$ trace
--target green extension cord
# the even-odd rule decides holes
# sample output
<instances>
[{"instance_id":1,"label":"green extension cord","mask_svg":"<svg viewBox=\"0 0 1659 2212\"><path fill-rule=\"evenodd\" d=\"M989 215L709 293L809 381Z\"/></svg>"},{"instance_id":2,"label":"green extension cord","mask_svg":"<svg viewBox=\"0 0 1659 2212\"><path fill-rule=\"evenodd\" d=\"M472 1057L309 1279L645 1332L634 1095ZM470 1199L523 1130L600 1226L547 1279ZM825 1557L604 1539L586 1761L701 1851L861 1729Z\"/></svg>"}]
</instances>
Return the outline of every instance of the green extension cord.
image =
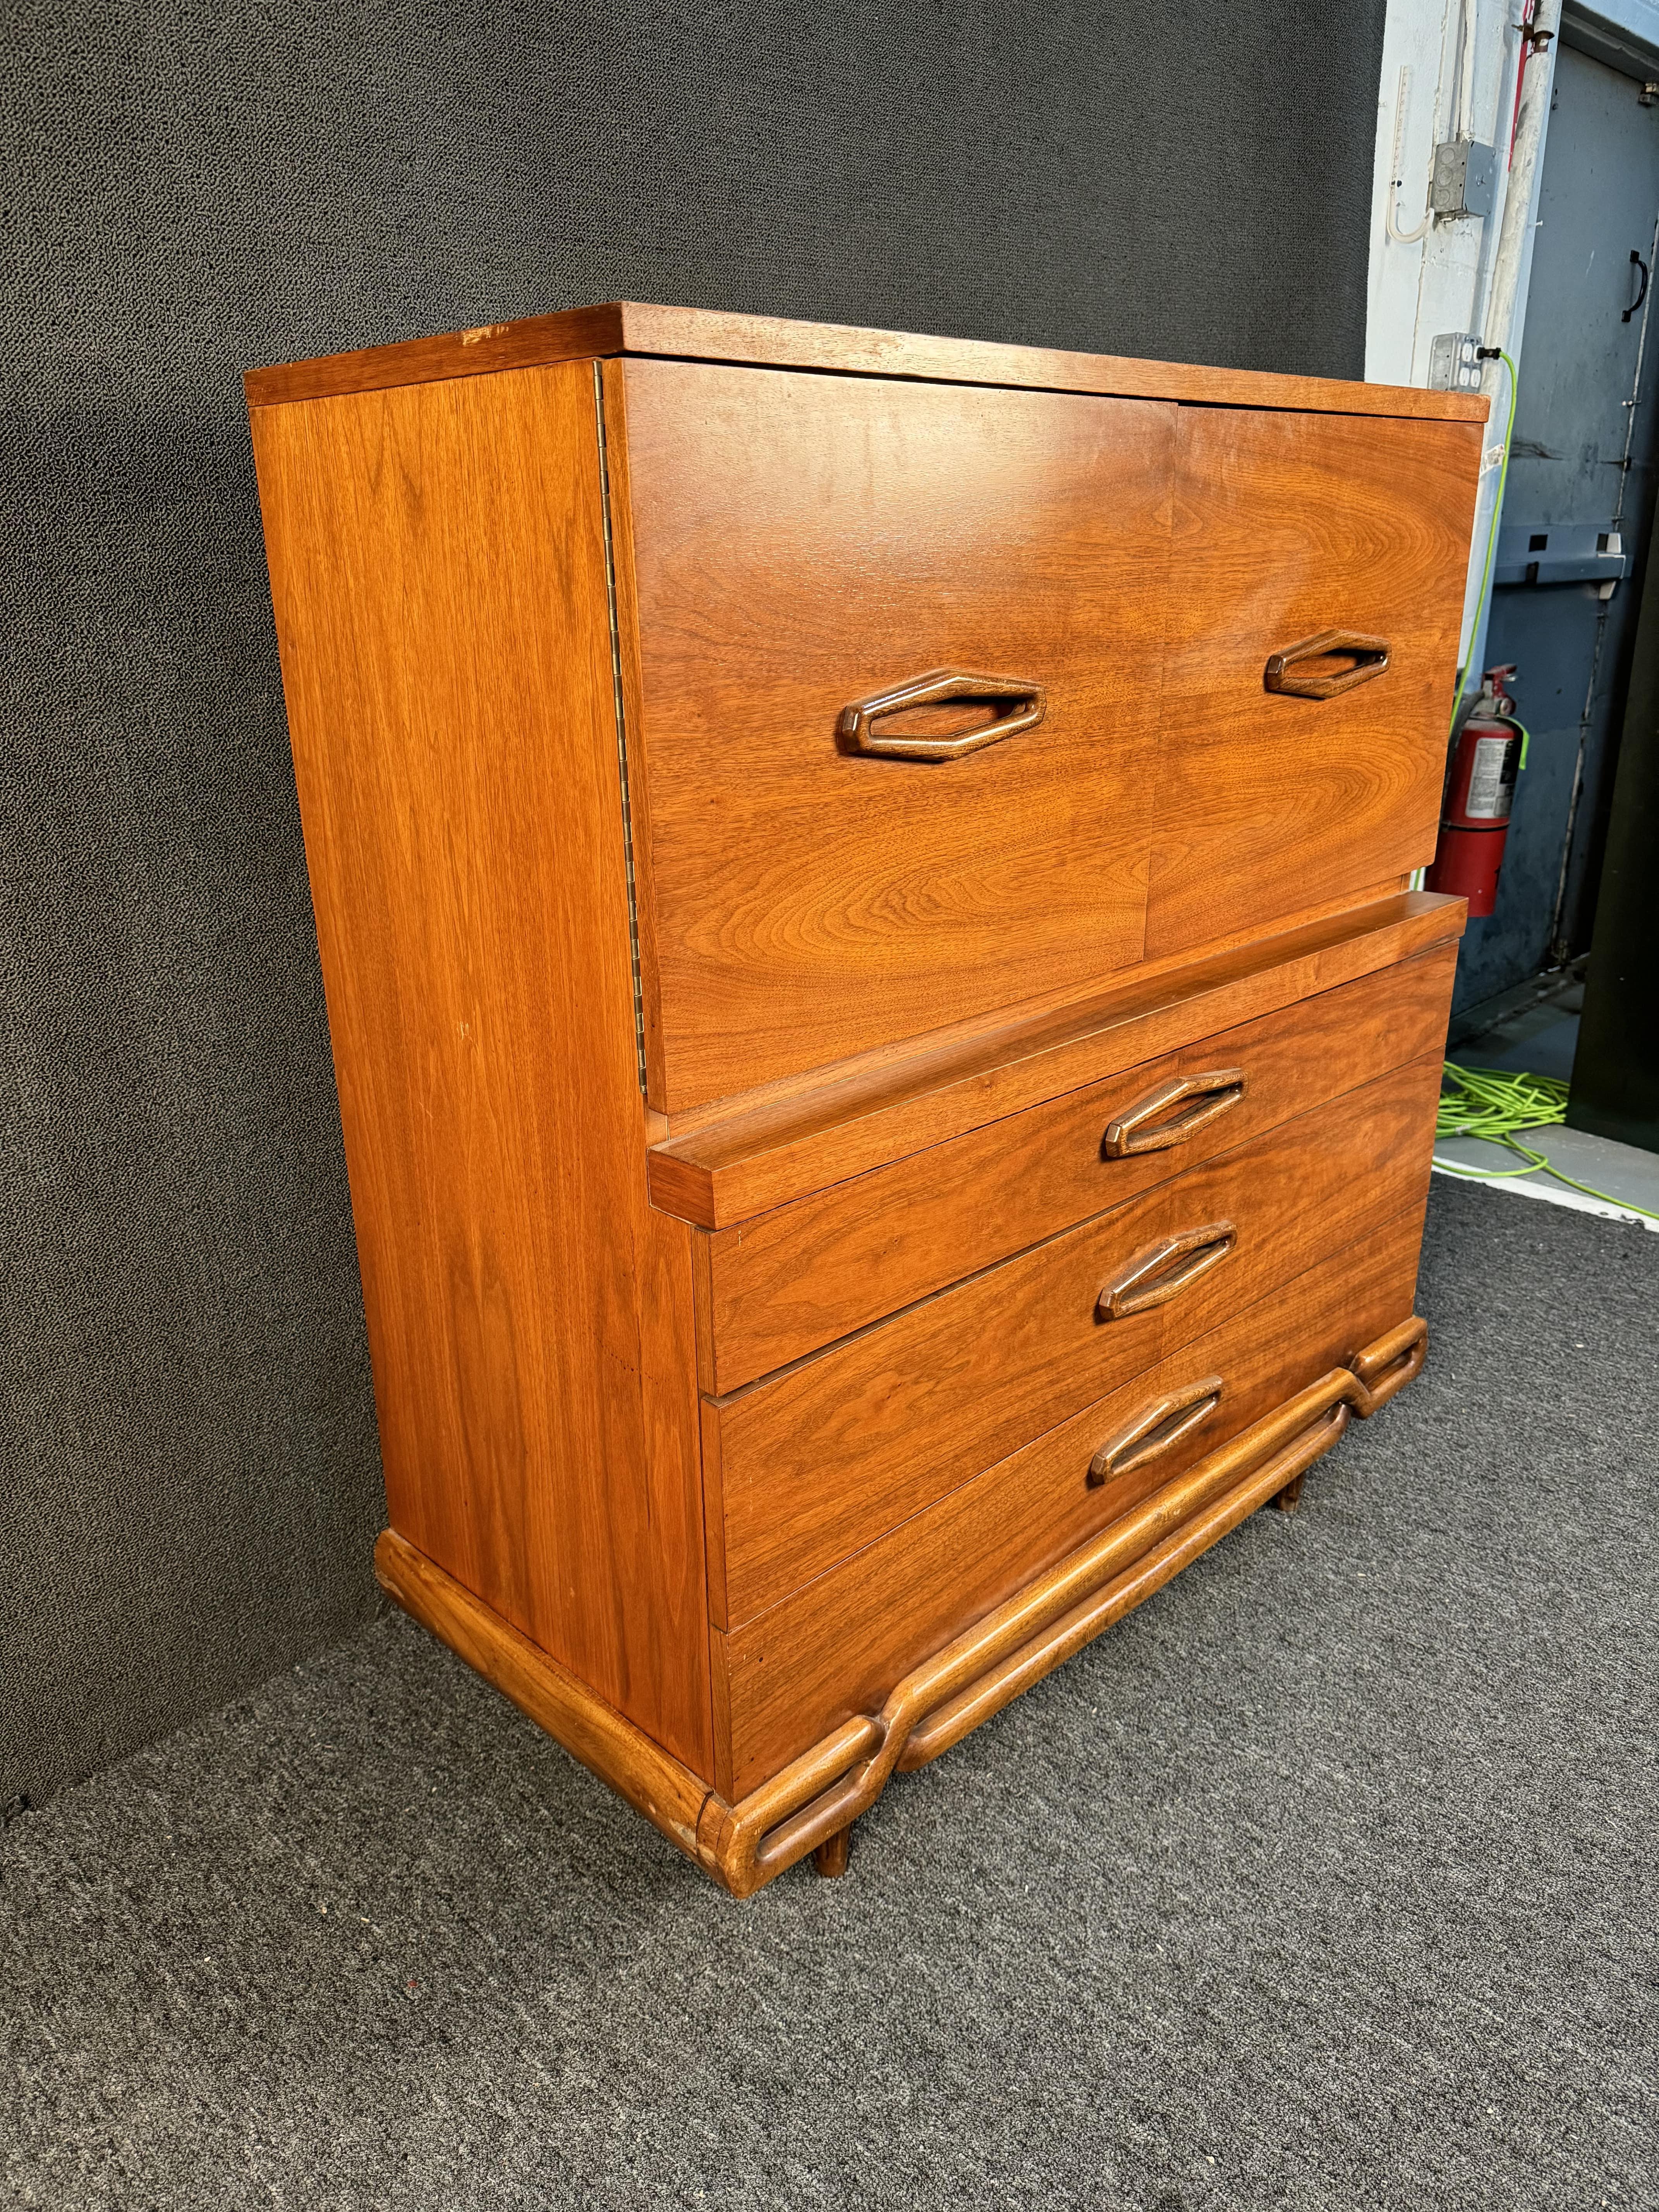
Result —
<instances>
[{"instance_id":1,"label":"green extension cord","mask_svg":"<svg viewBox=\"0 0 1659 2212\"><path fill-rule=\"evenodd\" d=\"M1518 373L1510 354L1500 350L1500 356L1509 374L1510 400L1498 489L1489 526L1481 583L1470 634L1471 651L1480 633L1480 623L1490 593L1496 542L1506 484L1518 393ZM1470 665L1467 662L1457 672L1450 729L1455 732Z\"/></svg>"},{"instance_id":2,"label":"green extension cord","mask_svg":"<svg viewBox=\"0 0 1659 2212\"><path fill-rule=\"evenodd\" d=\"M1471 649L1480 633L1480 623L1490 592L1496 542L1504 500L1518 393L1518 371L1507 350L1498 353L1508 373L1510 398L1498 484L1489 525L1480 587L1470 633ZM1448 741L1455 732L1464 696L1469 665L1468 662L1457 670ZM1516 721L1513 723L1522 736L1521 770L1526 768L1530 734ZM1409 887L1414 891L1423 890L1427 870L1420 866L1411 873Z\"/></svg>"},{"instance_id":3,"label":"green extension cord","mask_svg":"<svg viewBox=\"0 0 1659 2212\"><path fill-rule=\"evenodd\" d=\"M1527 1164L1514 1170L1480 1170L1435 1157L1435 1164L1444 1172L1464 1179L1492 1181L1545 1171L1571 1188L1627 1213L1655 1221L1659 1215L1574 1180L1553 1165L1546 1156L1521 1142L1517 1132L1564 1124L1569 1085L1559 1079L1526 1073L1510 1074L1494 1070L1467 1068L1448 1060L1444 1064L1443 1085L1436 1121L1436 1138L1473 1137L1504 1144Z\"/></svg>"}]
</instances>

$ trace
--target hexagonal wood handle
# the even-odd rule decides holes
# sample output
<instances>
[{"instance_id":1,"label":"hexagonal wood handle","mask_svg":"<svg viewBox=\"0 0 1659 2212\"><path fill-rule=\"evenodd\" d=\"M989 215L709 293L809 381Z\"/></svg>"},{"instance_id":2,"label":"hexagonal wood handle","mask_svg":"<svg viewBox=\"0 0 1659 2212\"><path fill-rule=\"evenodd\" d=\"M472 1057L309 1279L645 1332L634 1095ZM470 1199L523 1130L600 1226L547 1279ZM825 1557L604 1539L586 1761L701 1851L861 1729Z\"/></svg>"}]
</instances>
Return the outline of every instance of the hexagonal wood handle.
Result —
<instances>
[{"instance_id":1,"label":"hexagonal wood handle","mask_svg":"<svg viewBox=\"0 0 1659 2212\"><path fill-rule=\"evenodd\" d=\"M1228 1069L1171 1079L1149 1091L1107 1125L1102 1141L1102 1156L1110 1160L1176 1146L1242 1100L1248 1086L1243 1070ZM1155 1117L1188 1097L1200 1101L1186 1113L1164 1122Z\"/></svg>"},{"instance_id":2,"label":"hexagonal wood handle","mask_svg":"<svg viewBox=\"0 0 1659 2212\"><path fill-rule=\"evenodd\" d=\"M837 720L837 732L847 749L867 755L935 762L952 760L1037 726L1046 713L1046 696L1041 685L1019 678L951 669L934 670L844 707ZM949 703L953 700L994 706L1009 702L1009 709L981 726L953 737L883 732L875 726L882 720L908 709Z\"/></svg>"},{"instance_id":3,"label":"hexagonal wood handle","mask_svg":"<svg viewBox=\"0 0 1659 2212\"><path fill-rule=\"evenodd\" d=\"M1131 1419L1100 1446L1091 1462L1086 1479L1088 1487L1100 1486L1111 1478L1133 1471L1161 1455L1206 1421L1216 1410L1224 1392L1223 1377L1212 1375L1147 1402Z\"/></svg>"},{"instance_id":4,"label":"hexagonal wood handle","mask_svg":"<svg viewBox=\"0 0 1659 2212\"><path fill-rule=\"evenodd\" d=\"M1338 629L1308 637L1269 656L1265 666L1264 683L1267 690L1314 700L1331 699L1384 673L1390 663L1390 643L1386 638ZM1356 657L1356 665L1334 674L1296 676L1291 672L1298 663L1344 654Z\"/></svg>"},{"instance_id":5,"label":"hexagonal wood handle","mask_svg":"<svg viewBox=\"0 0 1659 2212\"><path fill-rule=\"evenodd\" d=\"M1119 1273L1103 1286L1096 1305L1097 1318L1103 1322L1127 1317L1170 1301L1226 1257L1234 1246L1237 1232L1232 1223L1221 1220L1158 1240L1137 1253Z\"/></svg>"}]
</instances>

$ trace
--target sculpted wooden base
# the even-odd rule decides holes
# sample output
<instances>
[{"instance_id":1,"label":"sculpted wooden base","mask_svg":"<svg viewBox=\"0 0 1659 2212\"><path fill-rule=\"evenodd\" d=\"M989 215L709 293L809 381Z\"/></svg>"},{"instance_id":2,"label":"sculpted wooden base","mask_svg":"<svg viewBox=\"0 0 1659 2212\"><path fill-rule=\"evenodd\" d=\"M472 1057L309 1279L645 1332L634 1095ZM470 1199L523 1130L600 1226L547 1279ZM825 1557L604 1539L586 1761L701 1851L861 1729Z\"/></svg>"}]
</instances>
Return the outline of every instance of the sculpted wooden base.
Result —
<instances>
[{"instance_id":1,"label":"sculpted wooden base","mask_svg":"<svg viewBox=\"0 0 1659 2212\"><path fill-rule=\"evenodd\" d=\"M878 1798L893 1772L927 1764L1137 1606L1265 1503L1296 1496L1306 1470L1338 1441L1353 1414L1368 1419L1420 1371L1426 1349L1426 1323L1415 1316L1325 1375L1128 1513L898 1682L879 1713L856 1715L733 1806L390 1529L375 1551L378 1578L395 1599L629 1802L732 1894L745 1898L810 1854L822 1875L846 1870L851 1824Z\"/></svg>"}]
</instances>

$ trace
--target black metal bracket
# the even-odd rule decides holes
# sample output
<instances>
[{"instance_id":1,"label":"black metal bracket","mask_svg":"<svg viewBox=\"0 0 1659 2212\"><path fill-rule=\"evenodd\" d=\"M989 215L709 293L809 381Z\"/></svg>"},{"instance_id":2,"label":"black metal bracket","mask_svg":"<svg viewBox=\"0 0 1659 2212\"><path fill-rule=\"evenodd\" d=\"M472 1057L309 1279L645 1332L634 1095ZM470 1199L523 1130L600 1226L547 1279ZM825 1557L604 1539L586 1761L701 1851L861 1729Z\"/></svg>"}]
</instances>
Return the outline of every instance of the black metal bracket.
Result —
<instances>
[{"instance_id":1,"label":"black metal bracket","mask_svg":"<svg viewBox=\"0 0 1659 2212\"><path fill-rule=\"evenodd\" d=\"M1628 324L1644 304L1648 292L1650 274L1649 266L1636 249L1632 249L1629 261L1640 270L1640 284L1637 298L1621 315L1622 322Z\"/></svg>"}]
</instances>

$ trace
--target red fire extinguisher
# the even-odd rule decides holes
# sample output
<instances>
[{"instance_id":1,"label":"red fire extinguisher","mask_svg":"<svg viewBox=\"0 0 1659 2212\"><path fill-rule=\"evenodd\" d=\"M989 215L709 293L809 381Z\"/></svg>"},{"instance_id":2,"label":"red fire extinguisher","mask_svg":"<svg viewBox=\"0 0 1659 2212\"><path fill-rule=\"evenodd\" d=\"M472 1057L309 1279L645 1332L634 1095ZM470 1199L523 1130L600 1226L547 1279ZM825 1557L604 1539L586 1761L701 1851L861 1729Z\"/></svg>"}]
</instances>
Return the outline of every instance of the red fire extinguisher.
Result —
<instances>
[{"instance_id":1,"label":"red fire extinguisher","mask_svg":"<svg viewBox=\"0 0 1659 2212\"><path fill-rule=\"evenodd\" d=\"M1516 672L1512 664L1486 671L1475 703L1460 733L1447 784L1436 858L1425 879L1427 890L1467 897L1471 918L1489 916L1493 911L1518 773L1525 763L1527 733L1513 715L1514 702L1505 690L1506 679Z\"/></svg>"}]
</instances>

